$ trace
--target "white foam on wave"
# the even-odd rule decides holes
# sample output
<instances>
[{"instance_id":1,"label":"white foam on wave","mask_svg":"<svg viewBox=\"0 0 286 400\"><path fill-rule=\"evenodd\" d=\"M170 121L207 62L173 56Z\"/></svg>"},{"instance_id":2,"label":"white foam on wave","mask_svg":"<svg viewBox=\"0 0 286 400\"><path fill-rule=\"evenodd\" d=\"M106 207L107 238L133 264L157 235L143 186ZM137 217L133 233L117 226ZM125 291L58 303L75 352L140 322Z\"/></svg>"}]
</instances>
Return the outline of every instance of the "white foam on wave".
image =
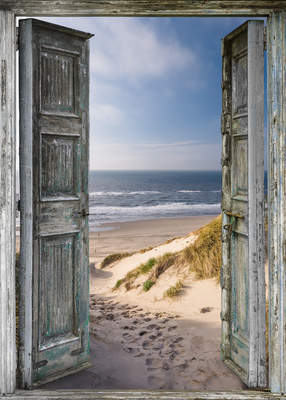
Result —
<instances>
[{"instance_id":1,"label":"white foam on wave","mask_svg":"<svg viewBox=\"0 0 286 400\"><path fill-rule=\"evenodd\" d=\"M181 212L191 211L200 212L211 212L215 213L220 212L220 203L212 204L204 204L206 203L198 204L176 203L168 203L164 204L146 206L122 207L116 206L96 206L90 208L90 214L99 216L104 215L111 216L116 215L120 216L125 215L129 216L150 215L156 215L160 214L165 215Z\"/></svg>"},{"instance_id":2,"label":"white foam on wave","mask_svg":"<svg viewBox=\"0 0 286 400\"><path fill-rule=\"evenodd\" d=\"M203 191L198 190L180 190L176 192L181 193L199 193Z\"/></svg>"},{"instance_id":3,"label":"white foam on wave","mask_svg":"<svg viewBox=\"0 0 286 400\"><path fill-rule=\"evenodd\" d=\"M135 195L139 195L158 194L163 193L165 192L155 191L139 191L125 192L113 191L107 192L101 191L97 191L95 192L91 192L88 194L92 197L101 196L124 196ZM206 191L198 190L178 190L177 193L219 193L222 191L218 190L209 190L211 191L205 190Z\"/></svg>"},{"instance_id":4,"label":"white foam on wave","mask_svg":"<svg viewBox=\"0 0 286 400\"><path fill-rule=\"evenodd\" d=\"M204 191L200 190L179 190L178 193L219 193L222 191L218 190L209 190L211 191L207 190Z\"/></svg>"},{"instance_id":5,"label":"white foam on wave","mask_svg":"<svg viewBox=\"0 0 286 400\"><path fill-rule=\"evenodd\" d=\"M90 192L89 195L93 197L94 196L112 196L135 195L155 194L157 194L162 193L158 191L134 191L132 192Z\"/></svg>"}]
</instances>

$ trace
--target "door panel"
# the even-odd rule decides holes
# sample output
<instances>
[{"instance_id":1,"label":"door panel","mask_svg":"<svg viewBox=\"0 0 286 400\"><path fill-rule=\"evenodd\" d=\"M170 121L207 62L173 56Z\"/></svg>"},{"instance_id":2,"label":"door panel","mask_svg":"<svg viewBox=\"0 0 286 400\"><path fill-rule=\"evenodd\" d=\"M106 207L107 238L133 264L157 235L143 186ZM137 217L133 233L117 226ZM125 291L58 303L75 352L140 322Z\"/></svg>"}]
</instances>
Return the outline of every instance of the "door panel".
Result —
<instances>
[{"instance_id":1,"label":"door panel","mask_svg":"<svg viewBox=\"0 0 286 400\"><path fill-rule=\"evenodd\" d=\"M92 35L32 19L20 20L20 146L30 141L30 148L20 164L30 169L21 168L21 278L24 289L20 295L25 311L20 321L21 329L20 366L21 386L25 387L57 378L88 366L89 354L89 335L88 331L89 305L89 269L88 246L88 149L89 121L88 117L89 75L89 47L88 40ZM27 248L32 252L32 258L28 254Z\"/></svg>"},{"instance_id":2,"label":"door panel","mask_svg":"<svg viewBox=\"0 0 286 400\"><path fill-rule=\"evenodd\" d=\"M222 84L223 94L222 129L223 141L222 166L222 218L223 222L222 235L222 265L221 276L222 298L222 357L227 365L250 387L266 387L265 348L265 284L264 237L264 112L264 25L263 21L249 21L223 39L222 47L223 65L223 80Z\"/></svg>"}]
</instances>

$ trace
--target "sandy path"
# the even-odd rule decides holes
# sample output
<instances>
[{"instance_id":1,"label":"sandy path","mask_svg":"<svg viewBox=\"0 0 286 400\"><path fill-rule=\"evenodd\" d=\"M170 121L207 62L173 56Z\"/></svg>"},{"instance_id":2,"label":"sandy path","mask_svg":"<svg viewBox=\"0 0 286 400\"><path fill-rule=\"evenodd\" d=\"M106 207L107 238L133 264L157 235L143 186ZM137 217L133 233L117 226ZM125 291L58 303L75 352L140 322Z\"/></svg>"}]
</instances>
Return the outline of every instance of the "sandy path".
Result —
<instances>
[{"instance_id":1,"label":"sandy path","mask_svg":"<svg viewBox=\"0 0 286 400\"><path fill-rule=\"evenodd\" d=\"M241 381L220 361L220 287L214 279L199 281L189 275L184 281L182 293L176 300L167 300L162 298L162 293L179 278L171 268L160 277L156 284L146 293L139 288L125 292L124 288L114 292L112 288L117 280L123 277L126 273L151 257L168 252L181 250L193 239L193 235L186 236L186 230L183 237L168 244L164 244L147 252L134 254L102 270L93 270L92 281L92 288L95 293L91 295L90 306L91 359L93 366L88 370L46 385L45 388L147 389L200 390L232 390L245 388ZM125 225L125 232L105 231L106 235L110 234L117 235L118 244L128 242L134 231L130 233ZM144 230L137 224L135 238L136 246L142 244L138 238ZM149 224L148 235L153 234ZM116 250L125 251L124 246ZM155 231L158 223L153 222Z\"/></svg>"},{"instance_id":2,"label":"sandy path","mask_svg":"<svg viewBox=\"0 0 286 400\"><path fill-rule=\"evenodd\" d=\"M244 388L243 384L226 368L220 359L219 351L220 331L219 325L209 321L209 317L214 311L200 313L201 318L188 319L184 315L184 311L180 314L168 311L155 311L148 307L133 305L117 298L105 297L95 295L91 296L91 350L93 367L88 370L46 385L42 388L64 389L81 388L116 389L157 389L180 390L227 390Z\"/></svg>"}]
</instances>

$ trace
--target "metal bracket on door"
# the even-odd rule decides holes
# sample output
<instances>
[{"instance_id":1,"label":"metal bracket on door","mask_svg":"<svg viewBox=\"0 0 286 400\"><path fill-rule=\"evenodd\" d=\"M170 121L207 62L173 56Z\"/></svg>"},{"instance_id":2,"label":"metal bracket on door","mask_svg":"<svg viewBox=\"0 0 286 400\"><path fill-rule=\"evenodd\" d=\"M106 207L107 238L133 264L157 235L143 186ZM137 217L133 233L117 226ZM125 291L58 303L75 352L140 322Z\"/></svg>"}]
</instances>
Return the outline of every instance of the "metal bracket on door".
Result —
<instances>
[{"instance_id":1,"label":"metal bracket on door","mask_svg":"<svg viewBox=\"0 0 286 400\"><path fill-rule=\"evenodd\" d=\"M85 218L83 217L89 216L89 213L85 211L87 210L83 209L81 212L77 212L73 213L73 216L77 216L81 217Z\"/></svg>"},{"instance_id":2,"label":"metal bracket on door","mask_svg":"<svg viewBox=\"0 0 286 400\"><path fill-rule=\"evenodd\" d=\"M239 214L236 214L226 210L223 210L223 211L227 216L241 219L245 219L243 218L245 217Z\"/></svg>"},{"instance_id":3,"label":"metal bracket on door","mask_svg":"<svg viewBox=\"0 0 286 400\"><path fill-rule=\"evenodd\" d=\"M244 215L243 217L242 215L233 213L227 210L223 210L224 213L229 217L230 217L230 223L228 224L223 225L223 229L227 230L228 231L227 236L227 240L229 240L231 236L233 229L234 224L237 218L238 219L244 219Z\"/></svg>"}]
</instances>

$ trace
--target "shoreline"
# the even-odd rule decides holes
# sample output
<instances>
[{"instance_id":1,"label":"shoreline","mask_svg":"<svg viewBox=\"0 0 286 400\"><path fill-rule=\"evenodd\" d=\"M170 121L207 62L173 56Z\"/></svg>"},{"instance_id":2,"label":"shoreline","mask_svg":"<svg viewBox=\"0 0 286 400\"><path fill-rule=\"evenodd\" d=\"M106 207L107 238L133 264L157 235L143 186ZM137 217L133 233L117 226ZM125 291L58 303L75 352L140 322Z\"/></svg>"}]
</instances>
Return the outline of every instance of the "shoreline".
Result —
<instances>
[{"instance_id":1,"label":"shoreline","mask_svg":"<svg viewBox=\"0 0 286 400\"><path fill-rule=\"evenodd\" d=\"M128 220L124 221L101 222L95 225L95 230L91 228L89 230L90 234L118 229L122 226L126 226L135 224L140 223L138 224L145 223L152 223L152 221L163 221L163 223L167 221L174 220L180 220L182 221L187 219L195 221L201 219L210 218L214 218L220 214L201 214L199 215L174 216L153 217L141 219Z\"/></svg>"},{"instance_id":2,"label":"shoreline","mask_svg":"<svg viewBox=\"0 0 286 400\"><path fill-rule=\"evenodd\" d=\"M89 253L90 263L97 267L107 255L114 253L139 251L144 248L152 246L157 246L173 238L186 235L198 229L209 222L218 215L204 215L181 217L169 217L148 219L132 221L116 222L110 222L104 223L99 226L105 230L97 231L89 231ZM16 242L17 251L19 251L20 243L20 236L19 227L17 227Z\"/></svg>"}]
</instances>

